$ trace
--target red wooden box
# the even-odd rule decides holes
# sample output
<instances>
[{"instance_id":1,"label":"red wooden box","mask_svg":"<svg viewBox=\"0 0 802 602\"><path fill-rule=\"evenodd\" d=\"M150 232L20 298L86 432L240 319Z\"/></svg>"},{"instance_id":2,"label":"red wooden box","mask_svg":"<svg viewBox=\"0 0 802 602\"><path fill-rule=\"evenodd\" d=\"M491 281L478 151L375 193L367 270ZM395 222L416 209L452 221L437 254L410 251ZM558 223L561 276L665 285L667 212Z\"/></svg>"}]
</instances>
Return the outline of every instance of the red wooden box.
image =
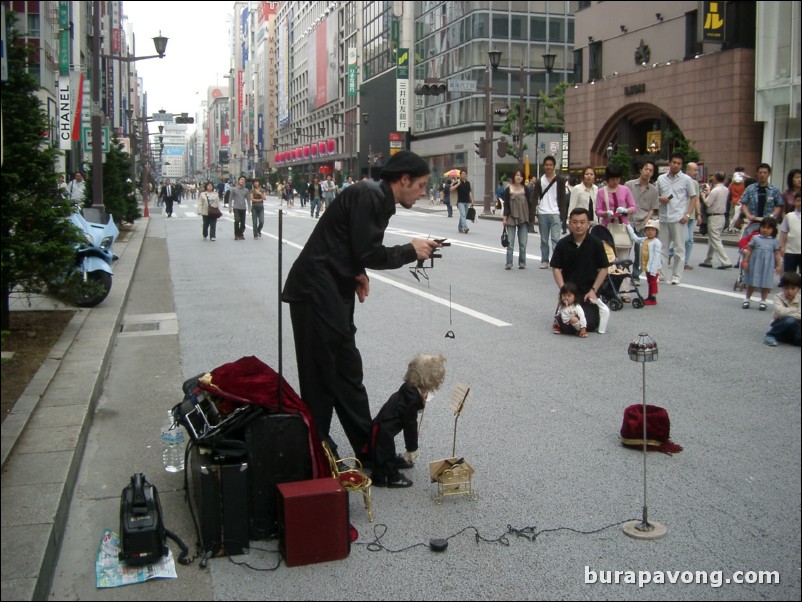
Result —
<instances>
[{"instance_id":1,"label":"red wooden box","mask_svg":"<svg viewBox=\"0 0 802 602\"><path fill-rule=\"evenodd\" d=\"M348 495L338 481L332 478L324 478L311 480L277 484L280 548L288 567L338 560L347 557L350 551L348 503Z\"/></svg>"}]
</instances>

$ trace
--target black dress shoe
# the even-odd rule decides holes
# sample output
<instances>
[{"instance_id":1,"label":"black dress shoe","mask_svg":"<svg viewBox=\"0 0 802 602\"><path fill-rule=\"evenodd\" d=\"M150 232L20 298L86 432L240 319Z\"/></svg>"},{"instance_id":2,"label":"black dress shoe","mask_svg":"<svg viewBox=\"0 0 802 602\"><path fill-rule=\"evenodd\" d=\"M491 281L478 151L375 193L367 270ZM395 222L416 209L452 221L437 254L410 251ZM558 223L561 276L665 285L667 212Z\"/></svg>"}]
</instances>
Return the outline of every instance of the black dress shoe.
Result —
<instances>
[{"instance_id":1,"label":"black dress shoe","mask_svg":"<svg viewBox=\"0 0 802 602\"><path fill-rule=\"evenodd\" d=\"M407 462L403 455L397 454L394 459L394 466L398 469L404 470L406 469L410 469L414 467L414 462Z\"/></svg>"},{"instance_id":2,"label":"black dress shoe","mask_svg":"<svg viewBox=\"0 0 802 602\"><path fill-rule=\"evenodd\" d=\"M378 487L397 488L407 488L412 486L413 482L401 474L398 474L390 477L372 477L373 485Z\"/></svg>"},{"instance_id":3,"label":"black dress shoe","mask_svg":"<svg viewBox=\"0 0 802 602\"><path fill-rule=\"evenodd\" d=\"M722 265L717 268L717 269L721 270L725 270L732 269L734 265L728 264L724 265Z\"/></svg>"}]
</instances>

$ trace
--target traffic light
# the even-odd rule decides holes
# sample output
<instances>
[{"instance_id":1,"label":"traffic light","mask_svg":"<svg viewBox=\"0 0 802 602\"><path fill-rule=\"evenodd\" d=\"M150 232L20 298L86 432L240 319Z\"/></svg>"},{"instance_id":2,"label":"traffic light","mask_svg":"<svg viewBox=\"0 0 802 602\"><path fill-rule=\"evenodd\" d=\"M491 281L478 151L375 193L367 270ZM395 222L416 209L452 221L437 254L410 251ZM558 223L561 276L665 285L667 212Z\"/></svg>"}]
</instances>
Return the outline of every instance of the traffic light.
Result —
<instances>
[{"instance_id":1,"label":"traffic light","mask_svg":"<svg viewBox=\"0 0 802 602\"><path fill-rule=\"evenodd\" d=\"M498 142L497 149L497 153L500 158L506 157L507 152L508 143L506 138L502 137Z\"/></svg>"},{"instance_id":2,"label":"traffic light","mask_svg":"<svg viewBox=\"0 0 802 602\"><path fill-rule=\"evenodd\" d=\"M175 124L194 124L194 117L188 117L188 113L183 113L180 115L175 117Z\"/></svg>"},{"instance_id":3,"label":"traffic light","mask_svg":"<svg viewBox=\"0 0 802 602\"><path fill-rule=\"evenodd\" d=\"M415 95L438 96L447 92L447 83L437 80L427 80L422 84L418 84L415 89Z\"/></svg>"},{"instance_id":4,"label":"traffic light","mask_svg":"<svg viewBox=\"0 0 802 602\"><path fill-rule=\"evenodd\" d=\"M476 150L475 151L477 155L481 158L486 158L487 154L487 143L486 138L482 137L479 142L475 143Z\"/></svg>"}]
</instances>

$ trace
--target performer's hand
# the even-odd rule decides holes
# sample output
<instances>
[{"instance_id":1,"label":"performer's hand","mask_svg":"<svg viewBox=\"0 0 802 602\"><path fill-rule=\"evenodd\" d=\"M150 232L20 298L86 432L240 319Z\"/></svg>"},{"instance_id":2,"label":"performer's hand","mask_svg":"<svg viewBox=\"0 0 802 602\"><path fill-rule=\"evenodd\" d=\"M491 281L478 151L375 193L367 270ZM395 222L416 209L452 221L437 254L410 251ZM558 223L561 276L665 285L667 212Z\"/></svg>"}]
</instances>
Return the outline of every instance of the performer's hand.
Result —
<instances>
[{"instance_id":1,"label":"performer's hand","mask_svg":"<svg viewBox=\"0 0 802 602\"><path fill-rule=\"evenodd\" d=\"M356 282L355 291L357 295L358 299L360 303L364 303L369 294L369 280L366 274L361 274L356 277Z\"/></svg>"},{"instance_id":2,"label":"performer's hand","mask_svg":"<svg viewBox=\"0 0 802 602\"><path fill-rule=\"evenodd\" d=\"M436 248L440 247L442 245L435 240L427 239L416 239L418 238L412 240L412 244L416 252L417 260L422 261L428 259Z\"/></svg>"},{"instance_id":3,"label":"performer's hand","mask_svg":"<svg viewBox=\"0 0 802 602\"><path fill-rule=\"evenodd\" d=\"M408 451L404 453L404 459L409 463L413 463L418 459L419 455L419 450L414 450L416 451Z\"/></svg>"}]
</instances>

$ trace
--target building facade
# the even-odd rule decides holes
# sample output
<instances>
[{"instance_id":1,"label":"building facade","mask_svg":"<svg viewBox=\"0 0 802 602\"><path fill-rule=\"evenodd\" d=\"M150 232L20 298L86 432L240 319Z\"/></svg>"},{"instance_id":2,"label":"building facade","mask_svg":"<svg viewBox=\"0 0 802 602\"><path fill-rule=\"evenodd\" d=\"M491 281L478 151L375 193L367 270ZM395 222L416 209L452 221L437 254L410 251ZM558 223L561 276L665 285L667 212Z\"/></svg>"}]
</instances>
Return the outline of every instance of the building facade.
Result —
<instances>
[{"instance_id":1,"label":"building facade","mask_svg":"<svg viewBox=\"0 0 802 602\"><path fill-rule=\"evenodd\" d=\"M575 86L566 92L565 120L572 143L570 166L573 170L586 164L606 165L606 148L623 149L631 155L633 172L641 160L648 158L664 164L683 137L699 151L705 168L700 176L717 171L732 172L737 165L752 173L757 163L764 161L773 164L775 173L784 173L799 156L799 3L776 2L677 2L670 3L582 2L576 15ZM784 36L776 36L780 20L785 23ZM772 32L758 37L761 45L756 48L756 31ZM777 137L785 141L783 148L771 141ZM796 84L796 100L794 105L794 77ZM794 138L797 151L793 158Z\"/></svg>"}]
</instances>

